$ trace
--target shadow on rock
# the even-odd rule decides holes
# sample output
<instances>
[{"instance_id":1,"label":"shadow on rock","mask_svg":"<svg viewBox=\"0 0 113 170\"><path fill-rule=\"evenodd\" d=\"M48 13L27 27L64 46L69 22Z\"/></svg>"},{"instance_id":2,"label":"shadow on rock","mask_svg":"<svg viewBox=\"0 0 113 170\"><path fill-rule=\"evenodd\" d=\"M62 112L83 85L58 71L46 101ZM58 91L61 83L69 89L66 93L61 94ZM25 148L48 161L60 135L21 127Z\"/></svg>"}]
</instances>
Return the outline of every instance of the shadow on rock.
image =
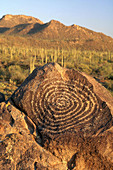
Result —
<instances>
[{"instance_id":1,"label":"shadow on rock","mask_svg":"<svg viewBox=\"0 0 113 170\"><path fill-rule=\"evenodd\" d=\"M0 103L5 101L5 95L4 94L0 92Z\"/></svg>"}]
</instances>

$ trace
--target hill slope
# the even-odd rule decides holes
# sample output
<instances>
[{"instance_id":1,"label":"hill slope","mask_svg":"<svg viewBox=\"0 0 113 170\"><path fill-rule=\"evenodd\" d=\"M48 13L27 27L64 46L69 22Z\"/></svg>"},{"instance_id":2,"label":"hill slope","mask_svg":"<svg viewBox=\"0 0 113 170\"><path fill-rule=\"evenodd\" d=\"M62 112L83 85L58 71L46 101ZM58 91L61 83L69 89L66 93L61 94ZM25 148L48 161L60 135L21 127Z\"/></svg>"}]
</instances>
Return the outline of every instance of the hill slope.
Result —
<instances>
[{"instance_id":1,"label":"hill slope","mask_svg":"<svg viewBox=\"0 0 113 170\"><path fill-rule=\"evenodd\" d=\"M60 44L64 43L65 44L66 42L69 46L74 48L89 49L108 50L113 51L113 38L110 37L105 35L102 33L98 33L83 27L81 27L77 25L66 26L58 21L54 20L49 21L51 22L45 23L44 23L38 19L33 17L22 15L4 15L0 20L0 34L9 35L24 36L31 37L36 39L52 41L56 41L57 45L60 40Z\"/></svg>"},{"instance_id":2,"label":"hill slope","mask_svg":"<svg viewBox=\"0 0 113 170\"><path fill-rule=\"evenodd\" d=\"M4 15L0 20L0 27L10 27L10 28L20 24L27 24L30 23L28 24L34 23L38 23L43 24L43 22L38 19L31 16L21 15L14 15L6 14L8 15Z\"/></svg>"}]
</instances>

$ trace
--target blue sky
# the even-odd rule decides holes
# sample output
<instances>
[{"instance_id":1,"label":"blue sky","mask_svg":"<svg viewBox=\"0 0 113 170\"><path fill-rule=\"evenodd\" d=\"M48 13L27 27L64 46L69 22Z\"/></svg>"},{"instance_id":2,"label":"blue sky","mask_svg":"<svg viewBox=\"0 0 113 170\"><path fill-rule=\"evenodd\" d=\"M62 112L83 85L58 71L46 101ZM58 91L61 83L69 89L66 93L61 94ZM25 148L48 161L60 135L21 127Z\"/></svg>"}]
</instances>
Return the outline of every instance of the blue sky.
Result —
<instances>
[{"instance_id":1,"label":"blue sky","mask_svg":"<svg viewBox=\"0 0 113 170\"><path fill-rule=\"evenodd\" d=\"M77 25L85 27L98 32L102 32L107 35L111 36L113 39L113 0L31 0L2 0L0 3L0 19L3 15L10 14L22 14L35 17L43 21L43 22L47 22L53 19L57 20L67 25L77 24Z\"/></svg>"}]
</instances>

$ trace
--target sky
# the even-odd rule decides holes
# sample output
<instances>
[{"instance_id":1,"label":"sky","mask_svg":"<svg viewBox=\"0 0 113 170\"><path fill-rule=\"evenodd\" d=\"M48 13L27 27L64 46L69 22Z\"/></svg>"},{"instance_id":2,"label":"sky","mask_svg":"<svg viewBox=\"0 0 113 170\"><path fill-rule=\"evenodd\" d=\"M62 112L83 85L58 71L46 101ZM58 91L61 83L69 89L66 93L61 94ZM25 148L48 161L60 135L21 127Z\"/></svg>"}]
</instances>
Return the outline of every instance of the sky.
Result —
<instances>
[{"instance_id":1,"label":"sky","mask_svg":"<svg viewBox=\"0 0 113 170\"><path fill-rule=\"evenodd\" d=\"M59 21L68 26L74 24L85 27L97 32L101 32L113 38L113 0L2 0L0 3L0 18L2 18L2 16L7 14L11 14L15 15L22 14L35 17L39 19L45 23L48 22L53 19Z\"/></svg>"}]
</instances>

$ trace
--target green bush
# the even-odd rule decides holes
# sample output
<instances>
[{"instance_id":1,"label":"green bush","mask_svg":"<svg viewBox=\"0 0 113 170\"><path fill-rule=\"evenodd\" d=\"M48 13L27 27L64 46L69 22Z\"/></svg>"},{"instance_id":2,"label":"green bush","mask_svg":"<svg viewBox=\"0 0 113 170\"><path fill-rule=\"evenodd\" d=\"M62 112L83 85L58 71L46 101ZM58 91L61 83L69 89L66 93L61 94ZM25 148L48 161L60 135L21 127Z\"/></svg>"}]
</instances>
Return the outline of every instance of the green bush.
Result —
<instances>
[{"instance_id":1,"label":"green bush","mask_svg":"<svg viewBox=\"0 0 113 170\"><path fill-rule=\"evenodd\" d=\"M108 89L112 91L113 91L113 80L111 80L106 83Z\"/></svg>"},{"instance_id":2,"label":"green bush","mask_svg":"<svg viewBox=\"0 0 113 170\"><path fill-rule=\"evenodd\" d=\"M18 65L12 65L8 67L9 73L9 77L13 82L14 80L17 84L21 84L25 79L28 75L28 72L30 71L26 70L25 71Z\"/></svg>"},{"instance_id":3,"label":"green bush","mask_svg":"<svg viewBox=\"0 0 113 170\"><path fill-rule=\"evenodd\" d=\"M67 62L63 65L65 65L65 67L71 69L75 67L74 62L73 63L69 62Z\"/></svg>"},{"instance_id":4,"label":"green bush","mask_svg":"<svg viewBox=\"0 0 113 170\"><path fill-rule=\"evenodd\" d=\"M108 79L113 80L113 71L112 73L108 75Z\"/></svg>"},{"instance_id":5,"label":"green bush","mask_svg":"<svg viewBox=\"0 0 113 170\"><path fill-rule=\"evenodd\" d=\"M5 80L5 79L7 76L7 72L5 68L1 67L0 70L0 79Z\"/></svg>"},{"instance_id":6,"label":"green bush","mask_svg":"<svg viewBox=\"0 0 113 170\"><path fill-rule=\"evenodd\" d=\"M79 66L80 71L84 72L88 74L91 74L92 70L89 65L88 65L81 63Z\"/></svg>"}]
</instances>

